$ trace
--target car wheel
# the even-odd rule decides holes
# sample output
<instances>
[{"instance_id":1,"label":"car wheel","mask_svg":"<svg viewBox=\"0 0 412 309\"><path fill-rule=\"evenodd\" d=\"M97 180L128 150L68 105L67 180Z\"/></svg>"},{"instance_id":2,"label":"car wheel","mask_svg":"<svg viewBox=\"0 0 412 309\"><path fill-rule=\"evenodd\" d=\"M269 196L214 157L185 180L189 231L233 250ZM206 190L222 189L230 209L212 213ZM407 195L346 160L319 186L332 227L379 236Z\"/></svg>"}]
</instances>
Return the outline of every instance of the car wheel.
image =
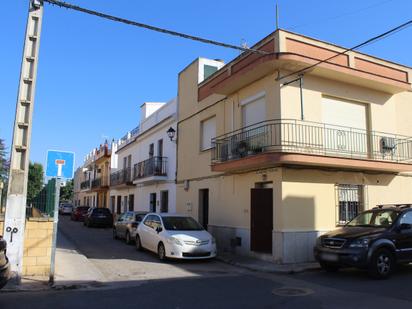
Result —
<instances>
[{"instance_id":1,"label":"car wheel","mask_svg":"<svg viewBox=\"0 0 412 309\"><path fill-rule=\"evenodd\" d=\"M138 251L142 251L143 249L142 244L141 246L141 241L139 235L137 235L135 241L136 250Z\"/></svg>"},{"instance_id":2,"label":"car wheel","mask_svg":"<svg viewBox=\"0 0 412 309\"><path fill-rule=\"evenodd\" d=\"M339 266L323 262L320 262L320 264L321 268L327 272L337 272L339 270Z\"/></svg>"},{"instance_id":3,"label":"car wheel","mask_svg":"<svg viewBox=\"0 0 412 309\"><path fill-rule=\"evenodd\" d=\"M132 243L131 236L130 238L130 234L127 230L125 238L126 244L131 245Z\"/></svg>"},{"instance_id":4,"label":"car wheel","mask_svg":"<svg viewBox=\"0 0 412 309\"><path fill-rule=\"evenodd\" d=\"M374 253L370 262L369 268L368 270L371 277L378 279L384 279L388 278L391 274L393 270L395 261L392 252L388 250L383 248L384 249L379 249Z\"/></svg>"},{"instance_id":5,"label":"car wheel","mask_svg":"<svg viewBox=\"0 0 412 309\"><path fill-rule=\"evenodd\" d=\"M116 229L114 227L113 229L113 239L117 240L118 238L119 240Z\"/></svg>"},{"instance_id":6,"label":"car wheel","mask_svg":"<svg viewBox=\"0 0 412 309\"><path fill-rule=\"evenodd\" d=\"M163 243L159 243L158 248L158 256L161 261L167 260L166 259L166 253L165 248Z\"/></svg>"}]
</instances>

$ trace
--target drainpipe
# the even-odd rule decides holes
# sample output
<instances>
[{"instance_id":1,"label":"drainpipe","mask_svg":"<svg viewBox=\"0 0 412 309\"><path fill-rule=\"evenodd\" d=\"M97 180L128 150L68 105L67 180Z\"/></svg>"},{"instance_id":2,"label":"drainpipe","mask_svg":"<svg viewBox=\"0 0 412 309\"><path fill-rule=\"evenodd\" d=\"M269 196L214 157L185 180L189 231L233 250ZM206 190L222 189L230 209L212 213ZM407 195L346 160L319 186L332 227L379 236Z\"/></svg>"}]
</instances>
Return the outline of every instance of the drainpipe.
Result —
<instances>
[{"instance_id":1,"label":"drainpipe","mask_svg":"<svg viewBox=\"0 0 412 309\"><path fill-rule=\"evenodd\" d=\"M299 75L299 79L300 95L301 112L301 119L303 122L304 118L304 113L303 96L303 75Z\"/></svg>"}]
</instances>

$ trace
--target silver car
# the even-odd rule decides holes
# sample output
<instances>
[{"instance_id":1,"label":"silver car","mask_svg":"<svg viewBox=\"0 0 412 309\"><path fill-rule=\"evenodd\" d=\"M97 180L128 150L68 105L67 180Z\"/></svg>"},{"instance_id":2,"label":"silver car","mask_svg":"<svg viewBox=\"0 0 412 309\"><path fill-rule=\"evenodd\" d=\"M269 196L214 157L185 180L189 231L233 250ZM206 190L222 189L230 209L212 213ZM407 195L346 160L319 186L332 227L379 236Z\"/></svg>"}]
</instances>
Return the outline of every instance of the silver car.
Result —
<instances>
[{"instance_id":1,"label":"silver car","mask_svg":"<svg viewBox=\"0 0 412 309\"><path fill-rule=\"evenodd\" d=\"M147 212L132 211L128 211L119 216L117 220L114 222L113 229L113 239L125 239L127 244L132 244L135 238L137 226L142 220L147 213Z\"/></svg>"},{"instance_id":2,"label":"silver car","mask_svg":"<svg viewBox=\"0 0 412 309\"><path fill-rule=\"evenodd\" d=\"M64 215L70 215L72 213L73 209L73 205L69 203L61 203L59 206L59 214Z\"/></svg>"}]
</instances>

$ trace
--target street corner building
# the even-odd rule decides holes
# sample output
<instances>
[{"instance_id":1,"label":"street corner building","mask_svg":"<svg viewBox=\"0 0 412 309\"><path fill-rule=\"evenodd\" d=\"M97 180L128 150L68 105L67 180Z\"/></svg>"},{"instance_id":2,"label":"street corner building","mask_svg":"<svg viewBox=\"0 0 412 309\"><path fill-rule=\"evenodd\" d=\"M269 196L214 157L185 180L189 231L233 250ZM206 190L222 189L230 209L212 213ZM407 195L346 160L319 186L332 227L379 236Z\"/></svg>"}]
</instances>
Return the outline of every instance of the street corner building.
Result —
<instances>
[{"instance_id":1,"label":"street corner building","mask_svg":"<svg viewBox=\"0 0 412 309\"><path fill-rule=\"evenodd\" d=\"M317 236L344 224L360 212L382 203L412 203L412 115L411 68L354 51L343 52L345 48L278 29L252 47L267 54L243 53L226 65L220 61L199 58L180 72L178 82L178 131L176 203L177 211L189 214L200 221L215 236L220 251L253 256L281 263L295 263L313 261L313 249ZM301 74L287 75L334 56Z\"/></svg>"}]
</instances>

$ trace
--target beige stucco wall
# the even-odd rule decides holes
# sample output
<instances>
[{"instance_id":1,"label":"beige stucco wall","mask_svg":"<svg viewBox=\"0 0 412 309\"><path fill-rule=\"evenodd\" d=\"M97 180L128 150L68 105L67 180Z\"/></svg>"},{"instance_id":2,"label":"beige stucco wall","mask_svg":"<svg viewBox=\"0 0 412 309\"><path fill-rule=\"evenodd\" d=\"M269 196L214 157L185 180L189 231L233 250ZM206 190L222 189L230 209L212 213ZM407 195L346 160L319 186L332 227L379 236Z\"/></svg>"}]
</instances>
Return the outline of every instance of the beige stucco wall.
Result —
<instances>
[{"instance_id":1,"label":"beige stucco wall","mask_svg":"<svg viewBox=\"0 0 412 309\"><path fill-rule=\"evenodd\" d=\"M279 216L278 212L278 207L281 203L281 193L280 191L281 169L271 169L263 173L257 172L226 176L222 176L195 181L189 181L189 190L184 190L184 184L177 185L177 211L189 214L195 218L199 217L198 211L199 203L199 189L209 189L209 224L212 225L226 227L237 227L250 229L250 189L255 188L255 183L268 182L272 182L274 191L273 197L274 201L274 217Z\"/></svg>"},{"instance_id":2,"label":"beige stucco wall","mask_svg":"<svg viewBox=\"0 0 412 309\"><path fill-rule=\"evenodd\" d=\"M366 104L368 108L368 114L370 129L375 131L405 135L412 135L412 125L409 120L411 112L412 92L404 92L392 95L385 93L369 89L309 75L305 75L304 80L303 92L304 114L306 121L322 122L322 96L329 96ZM281 88L281 113L283 119L300 119L300 91L298 82Z\"/></svg>"},{"instance_id":3,"label":"beige stucco wall","mask_svg":"<svg viewBox=\"0 0 412 309\"><path fill-rule=\"evenodd\" d=\"M336 228L336 201L335 184L356 184L365 186L364 195L364 202L366 210L379 204L406 203L412 203L412 177L399 175L399 176L383 174L370 174L354 172L341 172L310 169L305 170L289 169L283 169L282 194L283 201L280 218L275 218L277 228L281 231L326 231Z\"/></svg>"},{"instance_id":4,"label":"beige stucco wall","mask_svg":"<svg viewBox=\"0 0 412 309\"><path fill-rule=\"evenodd\" d=\"M246 87L222 100L222 96L211 96L201 102L197 102L197 84L191 82L191 78L197 77L196 62L180 73L179 78L179 118L180 122L178 128L179 139L178 150L178 181L214 175L218 175L220 173L213 173L210 168L211 160L211 151L200 151L201 131L201 122L213 116L216 116L216 134L217 136L242 128L242 110L240 104L241 101L262 92L265 92L266 102L267 119L279 119L281 114L279 101L280 93L279 83L275 81L276 75L272 74ZM195 162L196 168L194 168L191 162ZM189 87L195 87L195 92Z\"/></svg>"}]
</instances>

